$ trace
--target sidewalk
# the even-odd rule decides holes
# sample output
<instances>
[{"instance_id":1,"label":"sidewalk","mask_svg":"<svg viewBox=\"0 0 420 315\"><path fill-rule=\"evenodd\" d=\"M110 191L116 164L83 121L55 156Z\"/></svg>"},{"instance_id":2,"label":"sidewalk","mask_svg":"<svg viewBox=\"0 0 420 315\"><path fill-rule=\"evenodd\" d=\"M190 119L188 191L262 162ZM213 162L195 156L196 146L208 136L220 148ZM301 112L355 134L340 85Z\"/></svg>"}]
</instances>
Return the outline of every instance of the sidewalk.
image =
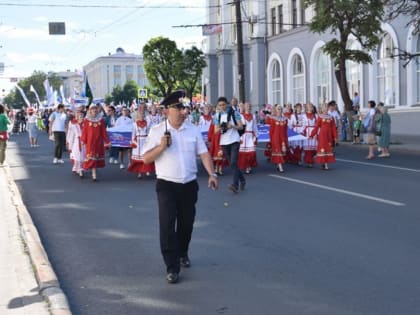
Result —
<instances>
[{"instance_id":1,"label":"sidewalk","mask_svg":"<svg viewBox=\"0 0 420 315\"><path fill-rule=\"evenodd\" d=\"M26 209L22 202L20 194L11 176L9 166L2 166L0 170L0 198L1 202L0 211L0 314L5 315L67 315L71 314L69 310L66 298L59 287L58 282L39 239L38 234Z\"/></svg>"}]
</instances>

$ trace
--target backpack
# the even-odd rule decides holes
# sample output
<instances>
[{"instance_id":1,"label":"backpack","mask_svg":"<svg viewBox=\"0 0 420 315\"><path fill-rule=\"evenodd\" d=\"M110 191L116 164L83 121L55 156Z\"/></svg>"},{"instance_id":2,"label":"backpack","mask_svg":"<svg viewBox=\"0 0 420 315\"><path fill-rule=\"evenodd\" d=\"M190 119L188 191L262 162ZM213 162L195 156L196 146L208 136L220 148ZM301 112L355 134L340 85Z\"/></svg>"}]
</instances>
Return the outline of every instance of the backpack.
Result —
<instances>
[{"instance_id":1,"label":"backpack","mask_svg":"<svg viewBox=\"0 0 420 315\"><path fill-rule=\"evenodd\" d=\"M227 113L227 122L231 121L230 120L230 118L232 118L235 126L237 125L237 122L234 114L234 110L233 109L229 109ZM245 133L246 126L244 123L241 129L237 129L238 133L240 137ZM218 118L220 124L221 115L221 112L219 112L219 116Z\"/></svg>"}]
</instances>

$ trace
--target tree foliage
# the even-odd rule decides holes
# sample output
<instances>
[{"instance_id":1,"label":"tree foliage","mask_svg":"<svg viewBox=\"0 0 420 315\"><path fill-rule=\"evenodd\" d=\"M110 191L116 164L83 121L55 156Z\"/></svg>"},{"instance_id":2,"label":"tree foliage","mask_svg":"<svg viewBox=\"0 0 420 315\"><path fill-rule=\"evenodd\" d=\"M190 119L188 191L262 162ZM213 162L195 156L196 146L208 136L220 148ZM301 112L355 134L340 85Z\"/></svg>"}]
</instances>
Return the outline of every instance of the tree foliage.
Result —
<instances>
[{"instance_id":1,"label":"tree foliage","mask_svg":"<svg viewBox=\"0 0 420 315\"><path fill-rule=\"evenodd\" d=\"M135 82L136 81L130 80L125 82L123 89L123 97L126 104L131 104L134 99L135 101L138 97L138 91L139 87L137 83Z\"/></svg>"},{"instance_id":2,"label":"tree foliage","mask_svg":"<svg viewBox=\"0 0 420 315\"><path fill-rule=\"evenodd\" d=\"M168 95L179 87L179 81L182 76L182 54L175 42L167 38L160 37L150 39L143 48L144 68L148 79L152 86L157 87L163 97L164 96Z\"/></svg>"},{"instance_id":3,"label":"tree foliage","mask_svg":"<svg viewBox=\"0 0 420 315\"><path fill-rule=\"evenodd\" d=\"M381 38L381 21L384 14L384 5L383 0L355 0L351 1L343 0L305 0L305 6L313 6L315 13L313 20L309 23L309 27L312 32L319 33L331 32L336 35L335 38L326 43L322 50L333 59L335 70L335 74L345 106L348 111L352 109L352 101L348 91L346 71L346 61L349 60L359 63L369 63L372 61L370 56L366 51L371 50L376 48L380 42ZM359 50L352 50L348 48L348 44L352 35L357 40L365 51Z\"/></svg>"},{"instance_id":4,"label":"tree foliage","mask_svg":"<svg viewBox=\"0 0 420 315\"><path fill-rule=\"evenodd\" d=\"M203 70L206 66L205 56L202 51L197 48L198 47L193 46L192 48L184 51L182 55L183 57L183 71L182 75L181 86L185 89L187 96L191 99L193 95L201 85L200 84Z\"/></svg>"},{"instance_id":5,"label":"tree foliage","mask_svg":"<svg viewBox=\"0 0 420 315\"><path fill-rule=\"evenodd\" d=\"M121 86L119 85L115 85L117 86L114 86L112 91L111 93L114 104L119 104L124 102L123 90Z\"/></svg>"}]
</instances>

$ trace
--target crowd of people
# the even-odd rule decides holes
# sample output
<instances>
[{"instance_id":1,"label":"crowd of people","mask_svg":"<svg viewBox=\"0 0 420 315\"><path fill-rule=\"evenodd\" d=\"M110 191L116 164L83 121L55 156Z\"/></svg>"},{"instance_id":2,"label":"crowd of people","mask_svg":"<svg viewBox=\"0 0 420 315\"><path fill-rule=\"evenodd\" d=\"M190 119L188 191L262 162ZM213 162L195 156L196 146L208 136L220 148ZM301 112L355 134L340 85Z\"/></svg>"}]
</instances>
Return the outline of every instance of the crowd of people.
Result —
<instances>
[{"instance_id":1,"label":"crowd of people","mask_svg":"<svg viewBox=\"0 0 420 315\"><path fill-rule=\"evenodd\" d=\"M303 164L310 168L319 163L324 170L329 170L329 164L335 162L334 147L339 141L347 139L348 125L347 113L340 114L334 101L322 104L318 108L309 102L307 104L265 105L259 110L254 111L250 102L240 103L234 97L230 102L220 98L215 106L211 105L184 106L183 113L185 121L198 127L202 132L207 134L206 142L217 174L222 175L225 167L231 166L236 177L233 181L231 190L237 192L241 186L239 181L245 182L242 173L249 174L257 167L257 156L256 152L259 134L258 124L269 125L269 134L263 155L275 166L278 171L284 173L284 163ZM107 152L109 165L116 164L141 178L154 173L154 165L146 165L142 162L141 149L151 128L166 119L166 110L158 104L148 104L143 102L139 104L133 103L130 107L96 104L91 104L88 108L83 106L70 110L60 103L55 109L37 110L33 108L23 109L16 112L4 110L14 127L8 129L11 134L28 133L30 147L38 147L38 131L45 130L54 142L54 164L64 164L63 152L68 151L72 162L72 171L83 179L85 170L92 170L92 179L97 180L96 169L105 167L105 156ZM375 158L374 145L378 143L379 157L389 157L390 129L390 117L382 103L377 106L374 101L368 101L369 110L365 116L361 114L358 103L354 107L352 138L354 144L365 143L369 145L368 159ZM106 129L125 125L133 131L130 145L125 147L113 146L108 137ZM304 136L304 139L288 141L288 128ZM237 132L230 130L229 126L237 127Z\"/></svg>"}]
</instances>

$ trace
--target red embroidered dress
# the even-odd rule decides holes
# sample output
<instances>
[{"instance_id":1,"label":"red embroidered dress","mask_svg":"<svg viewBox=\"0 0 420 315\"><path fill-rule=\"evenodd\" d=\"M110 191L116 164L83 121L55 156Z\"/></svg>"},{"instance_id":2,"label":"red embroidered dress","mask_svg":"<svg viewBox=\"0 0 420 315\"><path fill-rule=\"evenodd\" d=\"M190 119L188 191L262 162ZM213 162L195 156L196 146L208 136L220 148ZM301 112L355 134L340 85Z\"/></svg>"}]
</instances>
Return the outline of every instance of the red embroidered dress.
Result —
<instances>
[{"instance_id":1,"label":"red embroidered dress","mask_svg":"<svg viewBox=\"0 0 420 315\"><path fill-rule=\"evenodd\" d=\"M86 154L83 165L83 169L101 168L105 167L105 151L104 144L109 144L110 142L107 133L105 120L101 116L93 118L87 116L83 124L83 128L81 137L81 141L85 146L85 154Z\"/></svg>"},{"instance_id":2,"label":"red embroidered dress","mask_svg":"<svg viewBox=\"0 0 420 315\"><path fill-rule=\"evenodd\" d=\"M243 113L243 120L245 124L245 132L241 137L239 151L238 161L238 165L239 169L246 169L252 167L256 167L257 165L256 147L257 131L256 121L251 113Z\"/></svg>"},{"instance_id":3,"label":"red embroidered dress","mask_svg":"<svg viewBox=\"0 0 420 315\"><path fill-rule=\"evenodd\" d=\"M131 141L132 145L132 151L131 162L127 171L139 174L146 173L150 173L155 172L155 163L145 164L142 158L141 151L145 143L148 132L148 124L146 120L138 120L133 124L132 139Z\"/></svg>"},{"instance_id":4,"label":"red embroidered dress","mask_svg":"<svg viewBox=\"0 0 420 315\"><path fill-rule=\"evenodd\" d=\"M336 161L333 151L333 146L334 142L337 138L337 131L335 122L333 117L325 114L320 114L317 120L314 128L311 133L311 137L317 136L318 141L318 145L317 152L315 158L315 162L323 164L326 163L332 163Z\"/></svg>"},{"instance_id":5,"label":"red embroidered dress","mask_svg":"<svg viewBox=\"0 0 420 315\"><path fill-rule=\"evenodd\" d=\"M288 121L286 117L280 117L272 116L270 120L270 140L272 149L271 158L271 162L274 164L284 164L286 161L286 157L288 149L288 136L287 131L288 125L287 127Z\"/></svg>"}]
</instances>

